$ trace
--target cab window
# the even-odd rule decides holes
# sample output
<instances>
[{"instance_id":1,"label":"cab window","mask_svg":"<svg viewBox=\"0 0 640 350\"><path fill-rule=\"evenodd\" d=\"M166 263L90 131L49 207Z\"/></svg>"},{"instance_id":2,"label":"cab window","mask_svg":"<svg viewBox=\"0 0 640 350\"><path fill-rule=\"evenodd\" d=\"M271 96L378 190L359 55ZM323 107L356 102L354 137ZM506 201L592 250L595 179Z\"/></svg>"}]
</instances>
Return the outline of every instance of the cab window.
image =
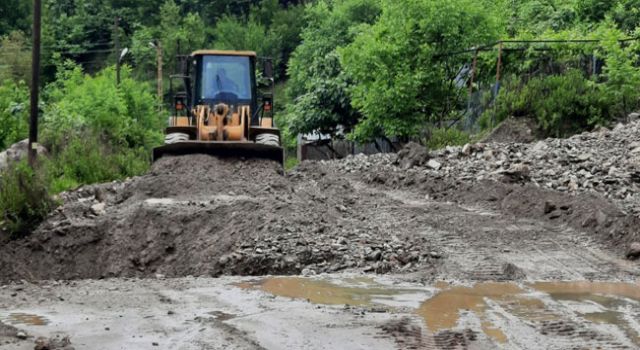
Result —
<instances>
[{"instance_id":1,"label":"cab window","mask_svg":"<svg viewBox=\"0 0 640 350\"><path fill-rule=\"evenodd\" d=\"M202 71L201 99L219 99L225 96L232 96L240 100L249 100L252 98L251 93L251 86L250 61L249 57L237 56L203 56Z\"/></svg>"}]
</instances>

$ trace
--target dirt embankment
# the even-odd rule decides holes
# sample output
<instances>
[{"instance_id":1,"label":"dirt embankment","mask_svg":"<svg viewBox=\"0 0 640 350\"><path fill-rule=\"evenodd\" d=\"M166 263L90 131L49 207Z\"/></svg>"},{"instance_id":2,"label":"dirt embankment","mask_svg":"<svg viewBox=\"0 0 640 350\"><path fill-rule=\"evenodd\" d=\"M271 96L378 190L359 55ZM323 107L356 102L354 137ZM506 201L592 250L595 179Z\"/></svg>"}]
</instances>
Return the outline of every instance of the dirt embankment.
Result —
<instances>
[{"instance_id":1,"label":"dirt embankment","mask_svg":"<svg viewBox=\"0 0 640 350\"><path fill-rule=\"evenodd\" d=\"M421 278L465 278L473 280L554 279L581 276L588 279L622 278L640 274L638 265L619 266L619 260L639 237L640 220L635 210L639 208L637 155L640 151L638 124L612 130L535 144L479 144L428 153L415 148L397 155L357 156L338 161L306 162L284 176L276 163L259 160L222 160L203 155L160 159L148 174L125 182L91 186L63 195L64 203L28 238L0 246L0 280L26 280L151 276L299 274L341 271L413 273Z\"/></svg>"},{"instance_id":2,"label":"dirt embankment","mask_svg":"<svg viewBox=\"0 0 640 350\"><path fill-rule=\"evenodd\" d=\"M122 183L90 186L65 196L65 203L29 238L4 245L0 258L0 279L42 279L95 278L119 276L146 276L160 274L171 276L235 274L245 275L313 273L358 268L368 271L386 272L429 262L432 258L423 237L412 237L406 231L389 234L388 227L397 225L396 220L378 212L377 207L388 204L377 194L362 195L347 179L334 175L328 176L322 168L284 176L276 163L258 160L221 160L203 155L160 159L147 175Z\"/></svg>"}]
</instances>

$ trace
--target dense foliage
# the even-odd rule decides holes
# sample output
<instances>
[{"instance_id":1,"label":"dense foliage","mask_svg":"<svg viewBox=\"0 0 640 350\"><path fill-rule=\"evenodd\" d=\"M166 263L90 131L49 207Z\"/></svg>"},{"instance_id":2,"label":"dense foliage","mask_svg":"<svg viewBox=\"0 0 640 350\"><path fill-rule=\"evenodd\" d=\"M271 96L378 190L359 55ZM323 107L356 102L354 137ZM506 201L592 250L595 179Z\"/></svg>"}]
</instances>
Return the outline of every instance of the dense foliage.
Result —
<instances>
[{"instance_id":1,"label":"dense foliage","mask_svg":"<svg viewBox=\"0 0 640 350\"><path fill-rule=\"evenodd\" d=\"M381 17L374 25L361 27L360 34L354 43L341 50L343 65L356 82L351 89L353 105L364 114L354 133L358 139L367 140L377 136L416 136L425 123L433 118L442 119L458 108L456 97L460 90L454 83L455 73L464 61L448 56L449 52L479 44L494 41L498 38L498 21L486 12L486 5L474 0L460 0L443 2L438 0L412 0L400 2L383 1L383 9Z\"/></svg>"},{"instance_id":2,"label":"dense foliage","mask_svg":"<svg viewBox=\"0 0 640 350\"><path fill-rule=\"evenodd\" d=\"M3 172L0 178L0 210L2 214L0 218L0 230L9 232L14 236L22 236L27 234L36 227L39 222L47 216L54 203L48 196L44 173L40 171L35 171L24 162L13 164Z\"/></svg>"}]
</instances>

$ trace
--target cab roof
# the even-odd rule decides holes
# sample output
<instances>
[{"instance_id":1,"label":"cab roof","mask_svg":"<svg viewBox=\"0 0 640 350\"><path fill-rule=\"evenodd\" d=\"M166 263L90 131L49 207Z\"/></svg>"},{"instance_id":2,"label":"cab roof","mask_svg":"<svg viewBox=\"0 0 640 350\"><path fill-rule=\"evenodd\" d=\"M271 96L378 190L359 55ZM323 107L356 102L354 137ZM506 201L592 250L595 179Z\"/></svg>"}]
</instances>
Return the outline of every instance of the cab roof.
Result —
<instances>
[{"instance_id":1,"label":"cab roof","mask_svg":"<svg viewBox=\"0 0 640 350\"><path fill-rule=\"evenodd\" d=\"M224 50L197 50L192 53L192 56L203 56L207 55L226 56L244 56L255 57L257 56L256 52L252 51L244 51Z\"/></svg>"}]
</instances>

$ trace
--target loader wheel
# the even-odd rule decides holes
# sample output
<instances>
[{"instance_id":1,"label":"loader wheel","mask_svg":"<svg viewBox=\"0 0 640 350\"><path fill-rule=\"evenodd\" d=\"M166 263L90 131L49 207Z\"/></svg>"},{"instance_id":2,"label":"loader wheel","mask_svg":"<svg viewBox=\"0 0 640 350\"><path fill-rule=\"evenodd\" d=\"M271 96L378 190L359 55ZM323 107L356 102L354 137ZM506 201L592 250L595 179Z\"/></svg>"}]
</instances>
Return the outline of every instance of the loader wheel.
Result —
<instances>
[{"instance_id":1,"label":"loader wheel","mask_svg":"<svg viewBox=\"0 0 640 350\"><path fill-rule=\"evenodd\" d=\"M280 146L279 137L278 135L265 133L266 134L261 134L256 136L256 143L257 143L274 146Z\"/></svg>"},{"instance_id":2,"label":"loader wheel","mask_svg":"<svg viewBox=\"0 0 640 350\"><path fill-rule=\"evenodd\" d=\"M165 144L171 144L184 141L188 141L189 139L189 135L184 133L170 133L165 136Z\"/></svg>"}]
</instances>

